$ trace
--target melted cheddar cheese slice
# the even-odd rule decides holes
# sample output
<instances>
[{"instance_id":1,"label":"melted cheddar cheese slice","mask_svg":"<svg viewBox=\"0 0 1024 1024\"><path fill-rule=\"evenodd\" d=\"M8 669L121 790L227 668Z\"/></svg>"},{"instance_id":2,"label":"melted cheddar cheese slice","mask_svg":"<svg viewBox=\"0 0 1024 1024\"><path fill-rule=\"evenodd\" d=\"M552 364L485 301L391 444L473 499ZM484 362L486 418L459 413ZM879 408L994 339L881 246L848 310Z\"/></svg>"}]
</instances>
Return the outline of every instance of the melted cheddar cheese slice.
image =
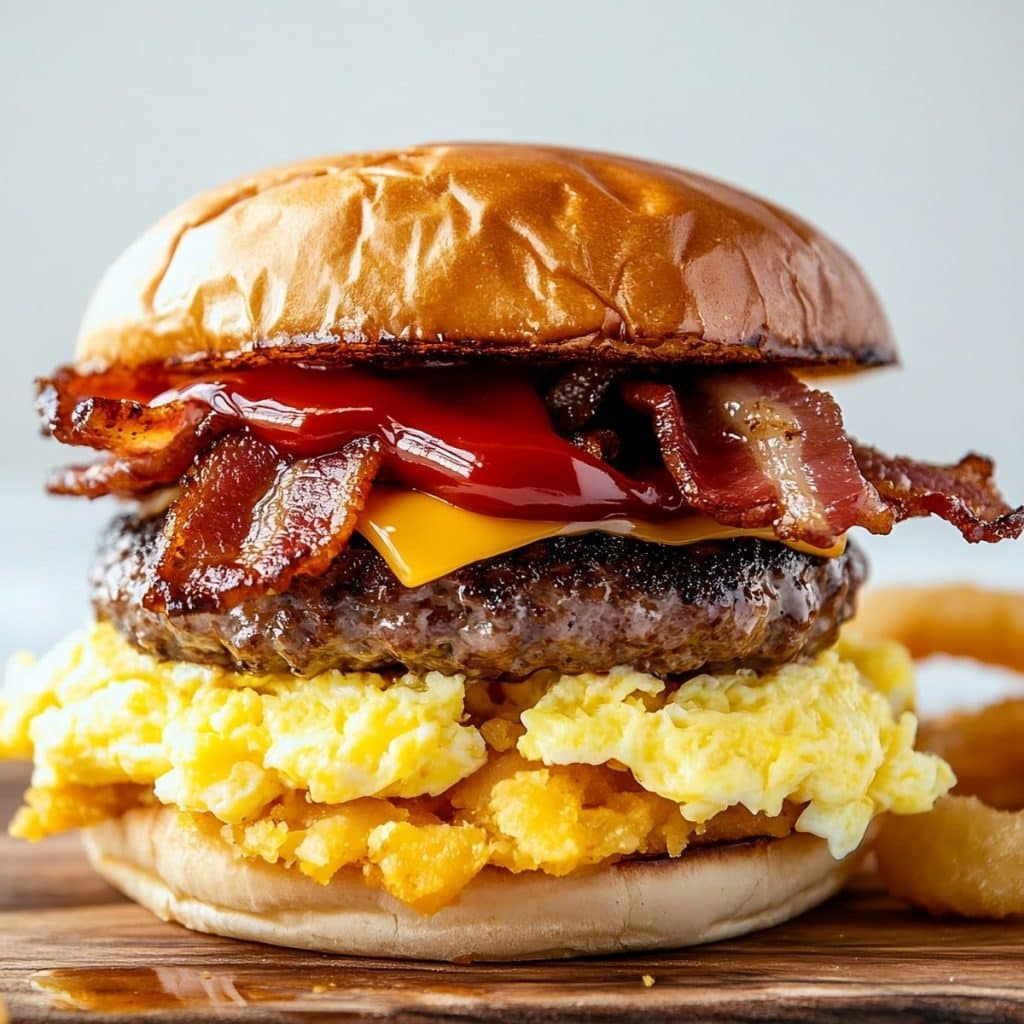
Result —
<instances>
[{"instance_id":1,"label":"melted cheddar cheese slice","mask_svg":"<svg viewBox=\"0 0 1024 1024\"><path fill-rule=\"evenodd\" d=\"M777 540L771 529L740 529L723 525L703 515L686 515L658 523L629 518L619 518L590 522L571 522L552 520L520 520L487 516L459 508L426 493L376 486L371 492L355 528L377 549L401 583L410 588L432 581L469 564L505 553L544 539L599 531L655 543L681 546L707 540L746 537ZM794 549L825 557L839 556L845 549L845 537L831 548L822 549L799 543L790 544Z\"/></svg>"}]
</instances>

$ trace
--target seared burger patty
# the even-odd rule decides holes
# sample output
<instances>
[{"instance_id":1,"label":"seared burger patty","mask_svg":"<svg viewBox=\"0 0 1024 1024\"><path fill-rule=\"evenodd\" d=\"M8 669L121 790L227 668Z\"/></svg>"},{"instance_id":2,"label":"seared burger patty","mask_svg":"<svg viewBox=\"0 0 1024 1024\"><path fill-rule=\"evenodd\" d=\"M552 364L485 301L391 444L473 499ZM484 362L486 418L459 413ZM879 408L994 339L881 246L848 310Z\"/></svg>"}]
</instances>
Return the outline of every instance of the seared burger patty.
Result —
<instances>
[{"instance_id":1,"label":"seared burger patty","mask_svg":"<svg viewBox=\"0 0 1024 1024\"><path fill-rule=\"evenodd\" d=\"M605 670L624 663L661 675L736 667L767 668L824 648L852 613L854 596L865 575L865 559L852 544L840 558L817 558L770 542L748 539L670 547L599 534L553 539L465 567L433 582L409 590L399 583L381 557L357 535L321 578L299 578L287 593L252 597L226 612L170 614L147 611L141 604L158 552L162 519L115 519L102 539L92 578L94 608L142 649L166 658L223 665L247 671L312 674L325 669L364 670L402 667L491 678L522 678L541 668L567 673Z\"/></svg>"}]
</instances>

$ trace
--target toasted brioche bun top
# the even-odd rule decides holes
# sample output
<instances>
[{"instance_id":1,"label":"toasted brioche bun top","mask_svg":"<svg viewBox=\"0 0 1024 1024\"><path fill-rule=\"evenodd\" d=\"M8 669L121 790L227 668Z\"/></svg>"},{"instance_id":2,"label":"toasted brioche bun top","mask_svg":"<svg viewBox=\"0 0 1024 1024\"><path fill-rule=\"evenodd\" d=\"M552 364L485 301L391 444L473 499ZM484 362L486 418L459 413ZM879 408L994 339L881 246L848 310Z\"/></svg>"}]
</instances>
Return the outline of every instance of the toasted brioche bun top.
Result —
<instances>
[{"instance_id":1,"label":"toasted brioche bun top","mask_svg":"<svg viewBox=\"0 0 1024 1024\"><path fill-rule=\"evenodd\" d=\"M663 363L786 362L798 365L877 366L897 357L885 314L858 266L833 242L797 217L757 198L689 171L621 157L541 146L458 144L312 160L260 173L204 193L169 214L126 251L104 276L86 314L75 355L79 370L190 360L208 363L286 357L413 364L424 360L499 357L537 361L592 360Z\"/></svg>"}]
</instances>

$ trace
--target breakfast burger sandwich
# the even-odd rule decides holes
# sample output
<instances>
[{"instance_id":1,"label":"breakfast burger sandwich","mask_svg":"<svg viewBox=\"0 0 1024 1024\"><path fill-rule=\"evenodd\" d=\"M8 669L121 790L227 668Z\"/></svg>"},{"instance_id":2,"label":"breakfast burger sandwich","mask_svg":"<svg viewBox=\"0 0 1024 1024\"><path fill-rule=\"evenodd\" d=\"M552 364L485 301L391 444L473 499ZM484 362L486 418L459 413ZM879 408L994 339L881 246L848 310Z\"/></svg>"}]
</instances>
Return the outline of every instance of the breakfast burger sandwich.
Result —
<instances>
[{"instance_id":1,"label":"breakfast burger sandwich","mask_svg":"<svg viewBox=\"0 0 1024 1024\"><path fill-rule=\"evenodd\" d=\"M832 241L798 218L753 196L683 170L597 153L513 145L451 145L315 160L257 174L194 198L148 231L107 272L85 316L74 361L38 383L38 407L48 434L101 455L52 474L50 492L124 503L100 541L90 577L95 620L39 660L16 658L0 700L0 754L34 759L34 777L10 831L29 840L80 827L96 870L155 914L201 931L317 950L396 957L513 959L679 946L725 938L788 919L834 894L857 864L880 816L926 813L955 781L945 761L916 749L910 658L899 645L841 634L867 573L856 532L886 533L906 517L938 515L972 542L1018 537L1024 521L995 491L990 460L972 454L950 467L887 455L846 435L838 406L812 375L892 364L897 356L884 313L862 272Z\"/></svg>"}]
</instances>

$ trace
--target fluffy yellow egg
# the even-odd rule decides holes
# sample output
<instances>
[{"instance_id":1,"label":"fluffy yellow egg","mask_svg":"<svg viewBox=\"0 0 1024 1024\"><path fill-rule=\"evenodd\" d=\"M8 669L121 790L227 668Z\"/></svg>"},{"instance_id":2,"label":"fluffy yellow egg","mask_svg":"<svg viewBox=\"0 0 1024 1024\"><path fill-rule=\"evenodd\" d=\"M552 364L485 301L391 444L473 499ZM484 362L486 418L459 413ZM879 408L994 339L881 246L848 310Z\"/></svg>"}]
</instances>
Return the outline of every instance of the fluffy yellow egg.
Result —
<instances>
[{"instance_id":1,"label":"fluffy yellow egg","mask_svg":"<svg viewBox=\"0 0 1024 1024\"><path fill-rule=\"evenodd\" d=\"M189 663L160 661L135 649L110 626L101 624L70 638L41 660L15 658L0 696L0 757L34 757L33 785L11 831L29 839L113 817L141 803L158 801L181 810L180 824L217 835L240 855L285 864L325 884L340 870L360 870L367 881L427 914L448 902L485 866L560 875L632 855L679 855L689 843L787 834L793 827L825 838L838 858L856 847L875 814L922 812L953 785L952 772L940 759L913 750L912 667L906 652L892 644L860 644L849 638L815 658L769 672L698 676L679 685L624 667L600 675L537 675L522 683L466 685L460 676L325 672L307 680L284 675L244 675Z\"/></svg>"},{"instance_id":2,"label":"fluffy yellow egg","mask_svg":"<svg viewBox=\"0 0 1024 1024\"><path fill-rule=\"evenodd\" d=\"M925 810L954 783L951 769L938 758L913 750L917 720L907 711L896 717L889 696L907 693L900 679L886 678L875 687L860 671L854 657L868 662L868 651L851 644L847 659L835 648L808 662L788 665L769 673L744 672L698 676L671 690L660 678L619 667L608 674L562 677L520 718L525 731L517 747L527 759L550 764L602 764L614 761L626 767L645 790L677 803L684 819L701 824L737 803L754 813L779 814L785 800L806 805L795 827L826 839L834 856L840 859L858 846L874 815L890 810L913 814ZM901 676L899 660L884 662L884 668Z\"/></svg>"},{"instance_id":3,"label":"fluffy yellow egg","mask_svg":"<svg viewBox=\"0 0 1024 1024\"><path fill-rule=\"evenodd\" d=\"M51 790L67 785L147 784L160 801L188 811L209 811L224 822L239 822L258 815L267 804L288 791L303 790L315 801L335 804L375 795L408 797L441 793L480 767L486 759L484 740L476 728L463 724L463 680L432 673L423 678L407 674L391 681L377 674L326 672L308 681L285 676L246 676L184 662L163 662L135 650L109 624L99 624L70 638L37 664L20 658L14 662L0 700L0 756L34 756L33 788Z\"/></svg>"}]
</instances>

